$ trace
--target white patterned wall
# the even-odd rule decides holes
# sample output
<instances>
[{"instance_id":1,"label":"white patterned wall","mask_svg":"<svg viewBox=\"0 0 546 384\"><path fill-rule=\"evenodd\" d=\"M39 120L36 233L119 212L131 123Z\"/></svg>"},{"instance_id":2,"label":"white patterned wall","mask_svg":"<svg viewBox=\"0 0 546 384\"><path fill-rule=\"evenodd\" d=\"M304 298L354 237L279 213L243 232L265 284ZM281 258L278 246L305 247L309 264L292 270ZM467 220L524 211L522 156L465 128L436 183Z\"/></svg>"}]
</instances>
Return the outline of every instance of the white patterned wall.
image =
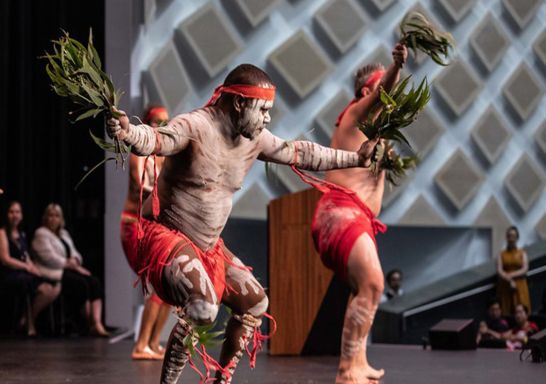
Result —
<instances>
[{"instance_id":1,"label":"white patterned wall","mask_svg":"<svg viewBox=\"0 0 546 384\"><path fill-rule=\"evenodd\" d=\"M188 111L205 103L214 87L221 83L227 72L239 63L249 62L266 69L279 88L271 129L279 136L289 139L301 137L327 144L335 117L352 95L352 76L358 66L371 61L388 61L400 19L409 9L420 8L437 24L451 32L459 43L454 65L445 69L423 58L406 69L419 79L425 75L435 83L433 97L427 111L409 132L413 144L423 155L423 162L399 187L387 193L381 218L388 224L469 226L474 224L494 227L495 250L502 244L503 231L512 222L520 227L523 243L530 243L540 236L546 239L546 193L544 189L546 169L546 102L544 91L546 76L546 5L543 0L299 0L137 0L141 9L132 57L131 96L136 111L149 101L161 102L168 106L171 113ZM286 168L275 168L267 177L263 163L257 163L246 179L243 190L235 196L233 216L265 219L267 201L284 193L305 187Z\"/></svg>"}]
</instances>

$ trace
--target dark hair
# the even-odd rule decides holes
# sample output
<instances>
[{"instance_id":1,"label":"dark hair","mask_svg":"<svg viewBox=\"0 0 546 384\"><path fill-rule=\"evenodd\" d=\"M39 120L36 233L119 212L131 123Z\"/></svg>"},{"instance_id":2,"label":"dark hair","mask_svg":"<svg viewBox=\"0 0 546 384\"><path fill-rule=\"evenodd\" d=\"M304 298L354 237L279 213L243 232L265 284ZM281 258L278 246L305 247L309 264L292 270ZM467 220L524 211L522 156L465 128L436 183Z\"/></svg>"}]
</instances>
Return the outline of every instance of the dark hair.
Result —
<instances>
[{"instance_id":1,"label":"dark hair","mask_svg":"<svg viewBox=\"0 0 546 384\"><path fill-rule=\"evenodd\" d=\"M524 310L524 311L528 316L529 314L529 308L524 304L518 304L514 307L517 308L519 306L521 306Z\"/></svg>"},{"instance_id":2,"label":"dark hair","mask_svg":"<svg viewBox=\"0 0 546 384\"><path fill-rule=\"evenodd\" d=\"M10 224L7 218L7 215L9 211L13 205L18 204L21 208L21 212L22 210L22 205L19 201L15 200L11 200L7 205L6 208L2 217L2 227L4 227L5 228L8 239L10 239L12 234L11 233L13 229L13 228L10 227ZM18 230L21 228L17 228Z\"/></svg>"},{"instance_id":3,"label":"dark hair","mask_svg":"<svg viewBox=\"0 0 546 384\"><path fill-rule=\"evenodd\" d=\"M500 307L500 300L499 302L498 298L494 298L490 299L487 303L487 309L491 308L493 305L498 304Z\"/></svg>"},{"instance_id":4,"label":"dark hair","mask_svg":"<svg viewBox=\"0 0 546 384\"><path fill-rule=\"evenodd\" d=\"M395 273L398 273L402 278L403 274L402 271L396 268L391 270L387 273L386 278L387 282L390 282L390 280Z\"/></svg>"},{"instance_id":5,"label":"dark hair","mask_svg":"<svg viewBox=\"0 0 546 384\"><path fill-rule=\"evenodd\" d=\"M232 85L236 84L253 85L268 84L272 85L274 83L272 81L265 71L251 64L241 64L228 73L224 81L223 85Z\"/></svg>"},{"instance_id":6,"label":"dark hair","mask_svg":"<svg viewBox=\"0 0 546 384\"><path fill-rule=\"evenodd\" d=\"M362 67L358 69L355 75L354 86L355 97L358 98L363 97L361 92L362 88L366 83L371 75L375 72L384 68L382 64L378 63L369 64Z\"/></svg>"},{"instance_id":7,"label":"dark hair","mask_svg":"<svg viewBox=\"0 0 546 384\"><path fill-rule=\"evenodd\" d=\"M506 234L508 234L508 232L512 231L512 230L516 232L517 239L519 240L519 231L517 227L515 226L511 226L506 230Z\"/></svg>"},{"instance_id":8,"label":"dark hair","mask_svg":"<svg viewBox=\"0 0 546 384\"><path fill-rule=\"evenodd\" d=\"M163 108L167 109L162 105L158 104L152 104L147 107L143 116L143 120L142 122L149 125L151 123L151 119L152 117L150 114L153 109L158 108Z\"/></svg>"}]
</instances>

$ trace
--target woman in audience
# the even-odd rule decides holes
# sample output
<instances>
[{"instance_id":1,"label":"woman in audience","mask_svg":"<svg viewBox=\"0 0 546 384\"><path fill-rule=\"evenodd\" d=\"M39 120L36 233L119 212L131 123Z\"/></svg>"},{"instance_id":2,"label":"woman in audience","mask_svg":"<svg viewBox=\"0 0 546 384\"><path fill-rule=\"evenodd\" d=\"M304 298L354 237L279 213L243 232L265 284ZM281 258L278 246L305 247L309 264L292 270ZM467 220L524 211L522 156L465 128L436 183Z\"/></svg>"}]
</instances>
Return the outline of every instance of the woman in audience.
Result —
<instances>
[{"instance_id":1,"label":"woman in audience","mask_svg":"<svg viewBox=\"0 0 546 384\"><path fill-rule=\"evenodd\" d=\"M88 270L82 266L82 257L75 247L70 235L65 228L63 213L60 205L51 203L46 207L42 221L42 226L36 230L32 243L33 249L36 255L36 263L41 273L51 279L62 281L63 295L69 304L79 308L81 306L84 315L88 323L90 334L98 336L108 336L108 332L106 331L102 322L102 300L103 294L100 283L96 277Z\"/></svg>"},{"instance_id":2,"label":"woman in audience","mask_svg":"<svg viewBox=\"0 0 546 384\"><path fill-rule=\"evenodd\" d=\"M529 313L529 309L524 305L518 304L515 309L514 316L515 321L515 325L511 330L506 332L503 336L507 341L510 349L520 348L527 343L528 337L537 332L539 327L533 322L528 320Z\"/></svg>"},{"instance_id":3,"label":"woman in audience","mask_svg":"<svg viewBox=\"0 0 546 384\"><path fill-rule=\"evenodd\" d=\"M8 204L6 215L4 216L5 224L0 230L0 281L4 289L19 297L20 302L24 302L27 295L31 297L31 305L29 313L25 312L20 321L20 325L30 337L36 335L35 321L39 313L54 301L60 292L60 285L41 277L40 272L29 256L26 235L21 229L23 217L21 203L14 201Z\"/></svg>"},{"instance_id":4,"label":"woman in audience","mask_svg":"<svg viewBox=\"0 0 546 384\"><path fill-rule=\"evenodd\" d=\"M526 275L528 271L528 258L526 252L522 249L517 247L517 243L519 238L519 232L516 226L512 226L506 230L506 237L507 245L505 250L501 252L498 259L497 268L499 279L497 289L497 295L500 301L503 315L507 316L514 313L516 305L523 304L530 310L530 298Z\"/></svg>"}]
</instances>

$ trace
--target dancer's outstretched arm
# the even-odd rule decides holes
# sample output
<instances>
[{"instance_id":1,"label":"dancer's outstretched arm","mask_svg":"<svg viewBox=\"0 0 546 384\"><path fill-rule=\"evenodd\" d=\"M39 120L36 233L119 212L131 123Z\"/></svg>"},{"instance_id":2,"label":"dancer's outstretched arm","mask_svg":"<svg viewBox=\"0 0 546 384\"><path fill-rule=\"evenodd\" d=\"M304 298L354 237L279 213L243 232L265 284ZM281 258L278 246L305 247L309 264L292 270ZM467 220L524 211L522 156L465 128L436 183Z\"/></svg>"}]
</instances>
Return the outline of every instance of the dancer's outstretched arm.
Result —
<instances>
[{"instance_id":1,"label":"dancer's outstretched arm","mask_svg":"<svg viewBox=\"0 0 546 384\"><path fill-rule=\"evenodd\" d=\"M365 141L357 152L338 150L307 141L286 141L274 135L269 131L265 129L259 136L259 143L261 152L259 156L260 160L289 165L294 165L298 168L315 171L324 171L334 169L361 167L369 167L379 139Z\"/></svg>"},{"instance_id":2,"label":"dancer's outstretched arm","mask_svg":"<svg viewBox=\"0 0 546 384\"><path fill-rule=\"evenodd\" d=\"M123 111L116 111L122 115L118 118L110 118L107 122L108 133L112 137L116 137L131 146L132 153L141 156L145 156L155 154L162 156L167 156L175 154L186 148L193 136L191 120L191 113L183 114L179 115L174 118L165 126L158 128L154 128L146 124L134 125L129 123L129 119Z\"/></svg>"}]
</instances>

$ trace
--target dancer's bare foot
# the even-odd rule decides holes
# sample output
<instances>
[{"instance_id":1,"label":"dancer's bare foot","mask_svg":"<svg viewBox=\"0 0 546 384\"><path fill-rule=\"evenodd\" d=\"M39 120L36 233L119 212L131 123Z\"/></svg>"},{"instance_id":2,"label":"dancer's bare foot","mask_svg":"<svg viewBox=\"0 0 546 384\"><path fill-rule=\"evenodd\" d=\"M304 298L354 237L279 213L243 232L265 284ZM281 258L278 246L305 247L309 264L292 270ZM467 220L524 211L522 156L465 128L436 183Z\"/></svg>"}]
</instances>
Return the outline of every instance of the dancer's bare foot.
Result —
<instances>
[{"instance_id":1,"label":"dancer's bare foot","mask_svg":"<svg viewBox=\"0 0 546 384\"><path fill-rule=\"evenodd\" d=\"M352 368L344 370L340 369L336 377L336 384L378 384L384 375L384 369L377 370L369 366L365 368Z\"/></svg>"},{"instance_id":2,"label":"dancer's bare foot","mask_svg":"<svg viewBox=\"0 0 546 384\"><path fill-rule=\"evenodd\" d=\"M372 380L378 380L382 379L385 373L384 369L378 369L380 370L375 369L368 365L367 367L363 369L364 373L364 376Z\"/></svg>"},{"instance_id":3,"label":"dancer's bare foot","mask_svg":"<svg viewBox=\"0 0 546 384\"><path fill-rule=\"evenodd\" d=\"M165 349L161 344L153 345L155 344L150 344L150 346L149 346L152 351L157 354L163 356L165 355Z\"/></svg>"},{"instance_id":4,"label":"dancer's bare foot","mask_svg":"<svg viewBox=\"0 0 546 384\"><path fill-rule=\"evenodd\" d=\"M163 355L161 355L155 352L148 346L147 346L140 350L139 350L135 348L132 352L131 358L134 360L163 360Z\"/></svg>"}]
</instances>

